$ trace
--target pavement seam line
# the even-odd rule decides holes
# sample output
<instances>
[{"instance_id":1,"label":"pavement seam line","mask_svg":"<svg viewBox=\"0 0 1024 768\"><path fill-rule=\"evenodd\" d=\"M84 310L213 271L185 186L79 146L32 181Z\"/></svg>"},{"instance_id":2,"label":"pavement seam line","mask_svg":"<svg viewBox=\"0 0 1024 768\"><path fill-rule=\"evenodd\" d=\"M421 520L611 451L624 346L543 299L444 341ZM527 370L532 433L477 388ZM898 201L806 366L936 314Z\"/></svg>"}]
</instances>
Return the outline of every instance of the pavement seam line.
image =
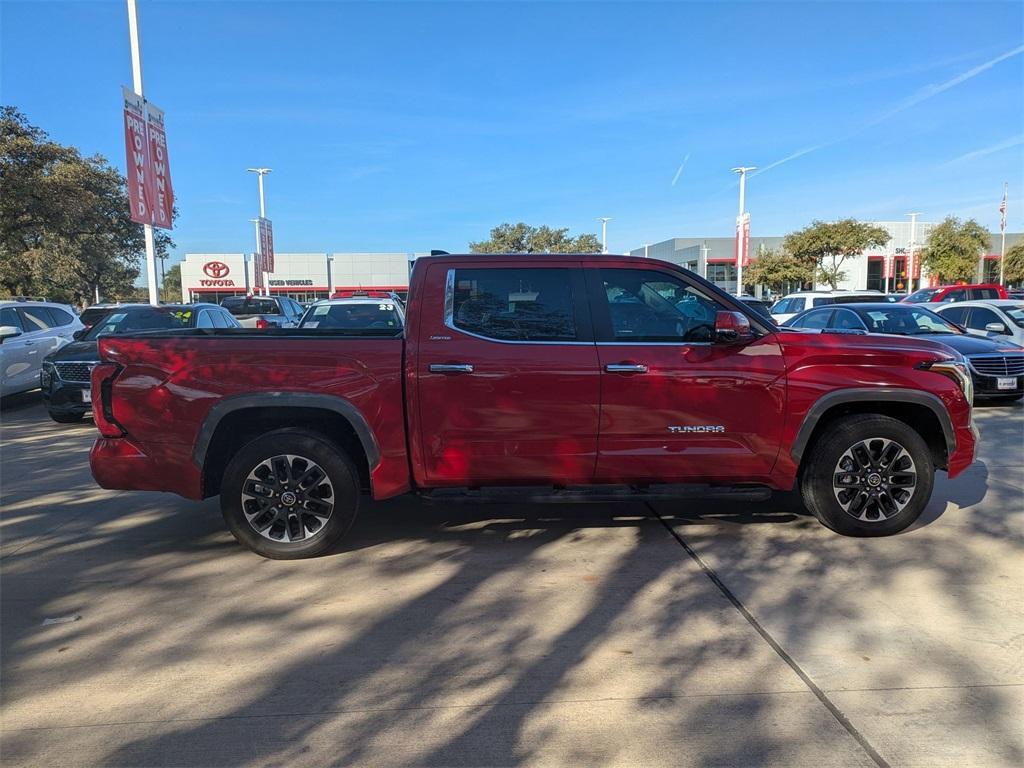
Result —
<instances>
[{"instance_id":1,"label":"pavement seam line","mask_svg":"<svg viewBox=\"0 0 1024 768\"><path fill-rule=\"evenodd\" d=\"M784 649L732 592L715 572L649 502L644 502L650 512L680 545L709 579L761 637L796 674L837 721L861 747L879 768L891 768L890 764L885 760L829 697Z\"/></svg>"}]
</instances>

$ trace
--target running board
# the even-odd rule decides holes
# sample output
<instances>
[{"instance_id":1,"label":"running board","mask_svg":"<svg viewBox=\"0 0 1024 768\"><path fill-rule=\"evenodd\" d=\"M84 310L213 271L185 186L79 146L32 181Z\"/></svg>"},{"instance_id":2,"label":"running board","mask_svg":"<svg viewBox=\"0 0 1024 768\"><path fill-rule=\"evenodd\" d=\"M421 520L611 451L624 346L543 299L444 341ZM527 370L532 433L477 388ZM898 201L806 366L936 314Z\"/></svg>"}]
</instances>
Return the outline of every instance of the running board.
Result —
<instances>
[{"instance_id":1,"label":"running board","mask_svg":"<svg viewBox=\"0 0 1024 768\"><path fill-rule=\"evenodd\" d=\"M472 488L442 488L419 492L424 500L451 503L507 503L511 502L542 503L631 502L657 500L724 500L754 502L767 501L771 495L771 489L761 486L714 486L703 484L657 484L644 486L611 485L554 487L550 486L503 486Z\"/></svg>"}]
</instances>

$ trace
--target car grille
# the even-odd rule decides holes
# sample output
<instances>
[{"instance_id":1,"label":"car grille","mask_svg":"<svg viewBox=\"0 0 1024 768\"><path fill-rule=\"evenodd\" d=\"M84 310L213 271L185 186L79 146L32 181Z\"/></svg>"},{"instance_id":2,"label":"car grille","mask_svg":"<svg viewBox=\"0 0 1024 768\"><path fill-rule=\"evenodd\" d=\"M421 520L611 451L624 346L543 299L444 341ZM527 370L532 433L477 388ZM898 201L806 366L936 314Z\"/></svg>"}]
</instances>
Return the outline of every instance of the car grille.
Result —
<instances>
[{"instance_id":1,"label":"car grille","mask_svg":"<svg viewBox=\"0 0 1024 768\"><path fill-rule=\"evenodd\" d=\"M1013 376L1024 375L1024 354L1003 356L974 356L969 358L971 365L979 374L991 376Z\"/></svg>"},{"instance_id":2,"label":"car grille","mask_svg":"<svg viewBox=\"0 0 1024 768\"><path fill-rule=\"evenodd\" d=\"M56 362L55 365L58 375L62 381L84 383L89 383L92 369L98 363L94 362Z\"/></svg>"}]
</instances>

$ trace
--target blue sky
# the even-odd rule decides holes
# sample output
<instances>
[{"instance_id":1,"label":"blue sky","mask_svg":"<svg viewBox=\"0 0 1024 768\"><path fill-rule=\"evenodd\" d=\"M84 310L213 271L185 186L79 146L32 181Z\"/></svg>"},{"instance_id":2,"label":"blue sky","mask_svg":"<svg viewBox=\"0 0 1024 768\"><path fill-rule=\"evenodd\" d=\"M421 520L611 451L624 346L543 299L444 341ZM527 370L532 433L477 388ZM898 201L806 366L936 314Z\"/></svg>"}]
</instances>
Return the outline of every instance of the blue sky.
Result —
<instances>
[{"instance_id":1,"label":"blue sky","mask_svg":"<svg viewBox=\"0 0 1024 768\"><path fill-rule=\"evenodd\" d=\"M973 217L995 230L1003 181L1010 183L1009 230L1024 230L1024 3L1002 3L342 3L162 2L139 0L147 98L166 110L172 172L180 215L174 235L179 251L252 251L257 182L245 167L269 165L268 206L278 251L463 249L499 222L522 220L599 233L596 216L610 216L609 245L616 252L675 236L730 236L738 203L732 165L774 166L748 180L747 196L754 235L779 235L819 218L897 219L918 210L926 221L950 214ZM125 4L117 2L2 2L0 96L60 141L103 154L124 170L119 87L132 81Z\"/></svg>"}]
</instances>

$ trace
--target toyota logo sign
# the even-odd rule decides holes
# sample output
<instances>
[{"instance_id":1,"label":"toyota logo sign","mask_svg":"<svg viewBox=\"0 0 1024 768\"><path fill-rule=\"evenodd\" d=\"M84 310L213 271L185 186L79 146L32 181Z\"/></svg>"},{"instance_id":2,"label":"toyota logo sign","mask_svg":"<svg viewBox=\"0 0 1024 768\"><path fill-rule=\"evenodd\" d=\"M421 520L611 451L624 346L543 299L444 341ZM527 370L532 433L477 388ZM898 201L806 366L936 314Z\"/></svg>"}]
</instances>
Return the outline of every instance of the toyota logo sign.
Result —
<instances>
[{"instance_id":1,"label":"toyota logo sign","mask_svg":"<svg viewBox=\"0 0 1024 768\"><path fill-rule=\"evenodd\" d=\"M207 263L203 267L203 272L210 277L216 279L220 279L226 277L230 271L229 267L225 263L217 261L212 261Z\"/></svg>"}]
</instances>

